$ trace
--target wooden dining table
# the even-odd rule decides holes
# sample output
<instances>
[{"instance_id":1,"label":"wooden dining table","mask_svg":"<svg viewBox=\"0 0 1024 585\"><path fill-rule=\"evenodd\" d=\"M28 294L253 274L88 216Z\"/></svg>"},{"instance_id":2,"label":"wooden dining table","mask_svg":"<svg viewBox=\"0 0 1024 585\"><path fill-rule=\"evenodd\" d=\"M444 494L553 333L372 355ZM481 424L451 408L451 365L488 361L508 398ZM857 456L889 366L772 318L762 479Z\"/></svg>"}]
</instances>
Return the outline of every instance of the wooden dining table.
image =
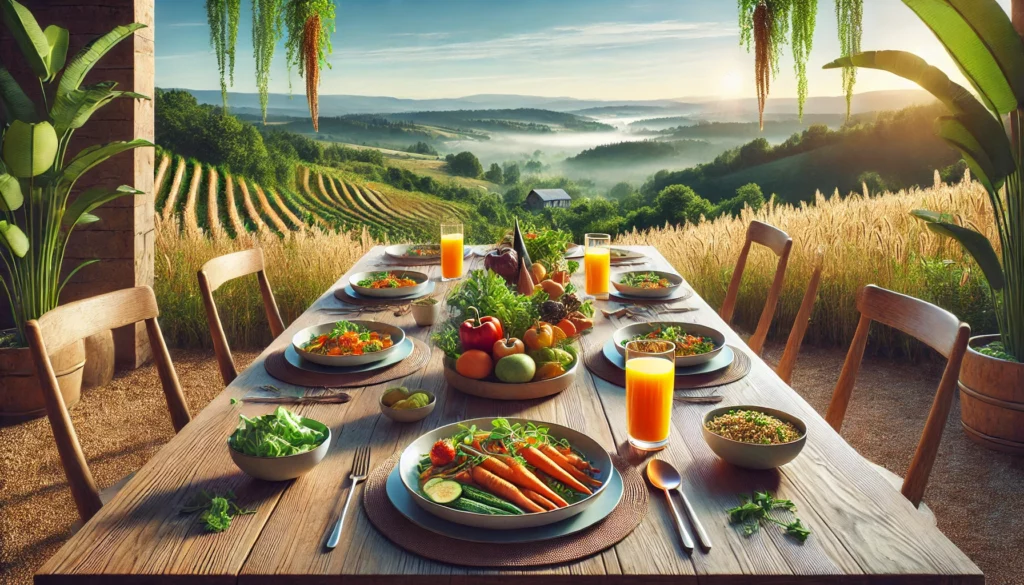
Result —
<instances>
[{"instance_id":1,"label":"wooden dining table","mask_svg":"<svg viewBox=\"0 0 1024 585\"><path fill-rule=\"evenodd\" d=\"M234 381L146 463L109 503L77 532L35 575L36 584L188 584L371 583L375 585L443 583L747 583L984 583L982 572L924 515L919 512L794 390L785 384L697 294L675 306L695 306L696 311L672 314L671 320L706 324L726 332L728 343L750 354L753 368L746 377L717 389L726 405L752 404L777 408L801 418L807 425L807 445L796 459L775 471L746 471L718 459L702 439L702 416L717 404L674 403L669 447L653 455L636 452L626 444L625 390L593 376L582 364L572 387L550 398L525 401L497 401L465 395L445 385L442 352L434 348L428 366L403 380L371 387L347 389L353 399L346 404L296 405L293 410L329 425L334 436L325 459L308 474L289 482L266 482L246 476L232 463L226 442L243 413L250 416L272 412L274 405L232 402L261 384L283 385L269 376L262 363L268 354L285 346L299 329L340 318L325 311L341 306L332 291L347 282L347 273L319 298ZM488 416L515 416L564 424L588 435L641 468L651 456L668 460L681 472L684 489L714 545L710 551L684 551L665 498L652 491L647 516L627 538L601 553L572 563L515 570L468 568L427 560L396 547L371 525L361 505L353 504L339 545L331 551L324 547L327 533L338 517L350 484L348 477L357 447L371 445L372 467L388 459L424 432L459 420ZM775 527L748 536L729 522L725 510L738 504L740 494L766 489L794 501L811 536L802 544ZM182 514L182 506L200 490L222 493L231 490L255 514L235 517L228 531L206 534L196 514ZM395 423L381 415L378 400L384 388L400 384L435 392L439 404L428 418L416 423ZM580 339L584 348L603 343L615 329L632 321L603 317L598 310L594 328ZM432 328L416 327L411 314L373 313L373 318L401 326L411 336L428 341ZM648 257L646 263L617 270L673 270L653 247L634 247ZM349 273L385 268L384 248L375 246ZM466 270L482 268L482 257L474 255L467 260ZM439 267L416 268L439 280ZM438 282L437 295L443 295L454 283ZM597 301L597 308L619 308L617 302ZM583 274L573 277L582 289Z\"/></svg>"}]
</instances>

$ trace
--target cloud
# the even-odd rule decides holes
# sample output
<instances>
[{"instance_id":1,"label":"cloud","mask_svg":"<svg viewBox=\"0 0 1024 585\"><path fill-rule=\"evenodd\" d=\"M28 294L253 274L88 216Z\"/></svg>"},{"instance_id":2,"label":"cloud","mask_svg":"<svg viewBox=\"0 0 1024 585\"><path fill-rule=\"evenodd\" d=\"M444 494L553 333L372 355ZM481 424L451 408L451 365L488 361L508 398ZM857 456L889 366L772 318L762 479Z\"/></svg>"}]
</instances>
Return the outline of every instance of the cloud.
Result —
<instances>
[{"instance_id":1,"label":"cloud","mask_svg":"<svg viewBox=\"0 0 1024 585\"><path fill-rule=\"evenodd\" d=\"M198 51L186 53L174 54L168 54L166 55L158 53L155 57L156 60L174 60L199 57L212 55L213 51L209 49L204 51Z\"/></svg>"},{"instance_id":2,"label":"cloud","mask_svg":"<svg viewBox=\"0 0 1024 585\"><path fill-rule=\"evenodd\" d=\"M532 32L506 35L478 41L445 42L427 47L419 45L345 51L344 58L372 61L399 62L422 61L451 61L539 57L550 58L554 55L566 56L575 52L581 52L642 46L668 41L694 40L737 36L738 30L735 25L713 22L662 21L649 23L608 22L577 26L558 26Z\"/></svg>"},{"instance_id":3,"label":"cloud","mask_svg":"<svg viewBox=\"0 0 1024 585\"><path fill-rule=\"evenodd\" d=\"M188 22L166 23L161 23L161 26L172 28L199 27L204 27L208 26L208 23L204 21L196 21L194 22Z\"/></svg>"},{"instance_id":4,"label":"cloud","mask_svg":"<svg viewBox=\"0 0 1024 585\"><path fill-rule=\"evenodd\" d=\"M452 33L444 32L404 32L400 33L393 33L388 36L395 37L410 37L424 39L438 39L450 37Z\"/></svg>"}]
</instances>

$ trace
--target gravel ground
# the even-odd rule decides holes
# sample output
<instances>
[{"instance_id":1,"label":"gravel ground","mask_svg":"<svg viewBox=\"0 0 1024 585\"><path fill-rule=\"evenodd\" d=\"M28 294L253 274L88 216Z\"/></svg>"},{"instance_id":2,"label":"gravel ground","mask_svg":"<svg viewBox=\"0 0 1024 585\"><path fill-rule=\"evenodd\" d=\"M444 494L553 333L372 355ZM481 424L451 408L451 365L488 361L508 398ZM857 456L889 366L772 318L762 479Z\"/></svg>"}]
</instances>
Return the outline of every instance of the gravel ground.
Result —
<instances>
[{"instance_id":1,"label":"gravel ground","mask_svg":"<svg viewBox=\"0 0 1024 585\"><path fill-rule=\"evenodd\" d=\"M1024 507L1012 503L1024 482L1024 459L986 450L970 442L959 428L959 404L954 406L925 498L937 517L940 529L982 568L990 584L1024 583ZM77 514L66 484L47 421L43 419L0 428L0 583L28 584L34 571L69 538ZM154 368L149 367L119 376L110 386L88 391L71 415L94 474L100 486L107 486L140 467L173 433ZM867 457L902 476L909 463L941 373L941 365L914 366L870 358L864 364L843 428L844 437ZM824 413L843 362L844 351L804 348L794 375L794 386L819 412ZM223 389L214 359L205 353L173 351L173 358L191 408L196 412ZM257 354L235 353L239 367L247 365ZM770 363L781 353L781 347L768 346L766 357Z\"/></svg>"}]
</instances>

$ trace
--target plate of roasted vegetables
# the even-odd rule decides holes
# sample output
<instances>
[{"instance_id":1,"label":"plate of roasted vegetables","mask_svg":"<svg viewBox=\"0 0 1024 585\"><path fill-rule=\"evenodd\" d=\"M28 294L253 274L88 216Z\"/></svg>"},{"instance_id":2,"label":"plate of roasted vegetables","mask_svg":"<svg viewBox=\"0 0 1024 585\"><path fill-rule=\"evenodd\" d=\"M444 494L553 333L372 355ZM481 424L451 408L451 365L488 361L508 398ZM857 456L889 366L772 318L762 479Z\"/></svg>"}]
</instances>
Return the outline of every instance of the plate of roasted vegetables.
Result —
<instances>
[{"instance_id":1,"label":"plate of roasted vegetables","mask_svg":"<svg viewBox=\"0 0 1024 585\"><path fill-rule=\"evenodd\" d=\"M374 321L353 320L332 322L306 328L295 334L292 340L293 347L302 359L325 366L342 367L358 366L383 360L391 355L406 338L404 331L399 327Z\"/></svg>"},{"instance_id":2,"label":"plate of roasted vegetables","mask_svg":"<svg viewBox=\"0 0 1024 585\"><path fill-rule=\"evenodd\" d=\"M675 363L677 368L693 366L705 363L715 358L725 346L725 335L715 329L701 324L678 322L647 322L630 325L619 329L612 336L616 349L620 355L625 356L625 346L629 341L640 340L662 340L674 342L676 347Z\"/></svg>"},{"instance_id":3,"label":"plate of roasted vegetables","mask_svg":"<svg viewBox=\"0 0 1024 585\"><path fill-rule=\"evenodd\" d=\"M364 297L393 298L410 297L422 293L430 281L428 275L420 272L399 270L387 270L356 273L350 277L350 286L355 292Z\"/></svg>"},{"instance_id":4,"label":"plate of roasted vegetables","mask_svg":"<svg viewBox=\"0 0 1024 585\"><path fill-rule=\"evenodd\" d=\"M643 298L660 298L669 296L676 292L682 284L683 280L681 276L670 272L654 271L628 271L613 277L612 284L619 293L632 297Z\"/></svg>"},{"instance_id":5,"label":"plate of roasted vegetables","mask_svg":"<svg viewBox=\"0 0 1024 585\"><path fill-rule=\"evenodd\" d=\"M403 451L399 464L401 479L409 495L419 507L435 516L460 525L499 530L511 530L549 525L572 517L583 512L601 497L614 472L610 456L596 441L577 431L557 424L518 419L478 418L444 426L422 435Z\"/></svg>"}]
</instances>

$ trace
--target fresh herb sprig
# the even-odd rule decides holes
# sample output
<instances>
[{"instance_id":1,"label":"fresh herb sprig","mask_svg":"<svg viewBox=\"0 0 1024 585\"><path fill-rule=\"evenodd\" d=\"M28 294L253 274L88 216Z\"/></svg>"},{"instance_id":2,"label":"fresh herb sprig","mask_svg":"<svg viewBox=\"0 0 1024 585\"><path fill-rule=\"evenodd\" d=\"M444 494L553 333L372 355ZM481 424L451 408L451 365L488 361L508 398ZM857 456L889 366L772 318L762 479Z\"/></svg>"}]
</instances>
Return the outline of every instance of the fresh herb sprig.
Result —
<instances>
[{"instance_id":1,"label":"fresh herb sprig","mask_svg":"<svg viewBox=\"0 0 1024 585\"><path fill-rule=\"evenodd\" d=\"M741 504L726 511L732 524L741 524L744 535L749 536L758 531L762 524L767 525L774 524L782 527L787 534L803 543L811 533L802 523L800 519L794 516L794 521L786 522L772 516L772 510L783 510L796 513L796 505L790 499L776 499L767 491L761 492L755 491L749 499L745 495L740 496Z\"/></svg>"},{"instance_id":2,"label":"fresh herb sprig","mask_svg":"<svg viewBox=\"0 0 1024 585\"><path fill-rule=\"evenodd\" d=\"M206 531L218 533L227 530L234 516L255 514L256 510L243 509L235 503L236 497L232 491L227 491L223 496L209 493L205 490L201 490L191 498L187 504L181 509L181 513L186 514L201 512L200 518L203 522Z\"/></svg>"}]
</instances>

